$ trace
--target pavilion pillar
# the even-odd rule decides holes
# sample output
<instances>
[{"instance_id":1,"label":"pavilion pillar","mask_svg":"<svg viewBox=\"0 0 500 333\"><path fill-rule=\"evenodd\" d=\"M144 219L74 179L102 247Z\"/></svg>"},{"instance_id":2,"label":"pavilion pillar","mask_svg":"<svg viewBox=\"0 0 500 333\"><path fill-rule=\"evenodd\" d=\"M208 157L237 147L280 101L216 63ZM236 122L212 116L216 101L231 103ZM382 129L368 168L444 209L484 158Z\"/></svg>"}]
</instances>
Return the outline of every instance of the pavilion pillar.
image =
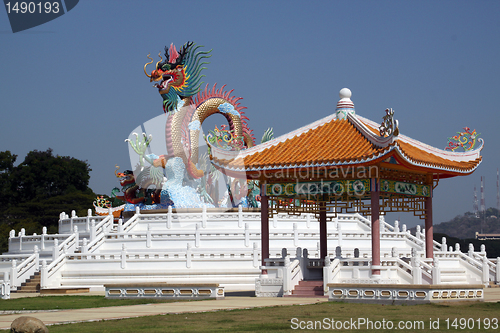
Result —
<instances>
[{"instance_id":1,"label":"pavilion pillar","mask_svg":"<svg viewBox=\"0 0 500 333\"><path fill-rule=\"evenodd\" d=\"M320 202L319 220L320 226L319 230L320 232L320 258L323 259L328 256L327 241L327 225L326 216L327 218L326 211L326 202Z\"/></svg>"},{"instance_id":2,"label":"pavilion pillar","mask_svg":"<svg viewBox=\"0 0 500 333\"><path fill-rule=\"evenodd\" d=\"M431 195L430 196L425 198L425 209L426 213L425 224L425 248L426 258L433 258L433 229L432 206L432 189L431 191Z\"/></svg>"},{"instance_id":3,"label":"pavilion pillar","mask_svg":"<svg viewBox=\"0 0 500 333\"><path fill-rule=\"evenodd\" d=\"M375 178L371 178L371 225L372 259L372 275L380 276L380 216L380 200L379 181Z\"/></svg>"},{"instance_id":4,"label":"pavilion pillar","mask_svg":"<svg viewBox=\"0 0 500 333\"><path fill-rule=\"evenodd\" d=\"M269 258L269 200L266 194L266 184L264 183L261 187L261 265L264 266L266 265L265 260ZM267 274L267 270L263 269L261 273L263 274Z\"/></svg>"}]
</instances>

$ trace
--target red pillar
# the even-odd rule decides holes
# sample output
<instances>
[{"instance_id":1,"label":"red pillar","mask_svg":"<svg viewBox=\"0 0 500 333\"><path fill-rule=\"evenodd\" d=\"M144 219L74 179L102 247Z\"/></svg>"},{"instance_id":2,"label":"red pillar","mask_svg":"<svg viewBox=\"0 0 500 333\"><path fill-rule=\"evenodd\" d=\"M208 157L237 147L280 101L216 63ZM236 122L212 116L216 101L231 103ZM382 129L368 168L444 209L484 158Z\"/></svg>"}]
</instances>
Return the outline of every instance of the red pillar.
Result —
<instances>
[{"instance_id":1,"label":"red pillar","mask_svg":"<svg viewBox=\"0 0 500 333\"><path fill-rule=\"evenodd\" d=\"M326 212L326 203L324 202L320 202L319 220L320 226L320 258L323 259L328 255L327 244L327 233Z\"/></svg>"},{"instance_id":2,"label":"red pillar","mask_svg":"<svg viewBox=\"0 0 500 333\"><path fill-rule=\"evenodd\" d=\"M265 267L265 259L269 259L269 204L268 197L266 194L266 184L261 185L261 265ZM267 274L267 270L263 269L261 274Z\"/></svg>"},{"instance_id":3,"label":"red pillar","mask_svg":"<svg viewBox=\"0 0 500 333\"><path fill-rule=\"evenodd\" d=\"M380 275L380 221L379 217L380 211L380 198L379 185L378 179L371 179L371 220L372 224L371 228L372 256L372 275Z\"/></svg>"},{"instance_id":4,"label":"red pillar","mask_svg":"<svg viewBox=\"0 0 500 333\"><path fill-rule=\"evenodd\" d=\"M426 243L425 248L426 258L433 258L433 230L432 207L432 189L431 191L431 196L426 198L425 201L426 218L425 219L425 231Z\"/></svg>"}]
</instances>

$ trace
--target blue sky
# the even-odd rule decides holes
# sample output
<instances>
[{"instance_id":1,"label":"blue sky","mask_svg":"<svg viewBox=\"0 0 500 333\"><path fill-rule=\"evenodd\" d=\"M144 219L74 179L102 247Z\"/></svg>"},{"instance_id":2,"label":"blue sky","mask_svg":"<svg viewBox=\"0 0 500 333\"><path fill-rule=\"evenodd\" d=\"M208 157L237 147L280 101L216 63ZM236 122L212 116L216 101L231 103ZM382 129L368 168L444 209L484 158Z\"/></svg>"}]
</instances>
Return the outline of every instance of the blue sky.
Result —
<instances>
[{"instance_id":1,"label":"blue sky","mask_svg":"<svg viewBox=\"0 0 500 333\"><path fill-rule=\"evenodd\" d=\"M123 141L137 126L163 113L161 97L142 71L148 53L155 55L172 42L179 47L187 41L194 41L213 51L203 82L224 84L243 100L250 126L259 140L267 127L273 127L276 137L335 112L339 89L350 87L357 114L380 122L387 107L393 108L402 133L436 147L445 148L448 138L466 126L476 130L485 141L482 164L473 175L441 180L434 193L434 222L443 222L472 209L474 184L479 188L481 175L486 178L485 193L487 207L496 206L496 171L500 164L498 127L500 98L500 1L160 1L81 0L72 11L48 23L19 33L12 34L5 9L0 9L0 109L1 115L0 148L18 155L19 163L30 150L52 148L55 154L72 156L88 162L92 168L90 185L94 192L108 194L118 183L113 173L117 164L125 168L130 168L127 144ZM401 222L413 225L419 221L408 214L400 214Z\"/></svg>"}]
</instances>

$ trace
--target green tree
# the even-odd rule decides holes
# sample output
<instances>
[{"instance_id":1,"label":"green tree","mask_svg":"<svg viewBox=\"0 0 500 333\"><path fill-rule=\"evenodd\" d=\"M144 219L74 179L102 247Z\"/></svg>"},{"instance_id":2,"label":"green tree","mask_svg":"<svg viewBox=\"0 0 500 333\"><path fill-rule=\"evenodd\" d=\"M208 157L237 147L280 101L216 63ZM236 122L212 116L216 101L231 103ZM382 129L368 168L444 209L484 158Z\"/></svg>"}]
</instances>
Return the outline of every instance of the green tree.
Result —
<instances>
[{"instance_id":1,"label":"green tree","mask_svg":"<svg viewBox=\"0 0 500 333\"><path fill-rule=\"evenodd\" d=\"M13 155L10 151L0 152L0 202L3 204L4 208L10 206L13 189L12 188L12 173L14 169L14 164L17 158L17 155Z\"/></svg>"},{"instance_id":2,"label":"green tree","mask_svg":"<svg viewBox=\"0 0 500 333\"><path fill-rule=\"evenodd\" d=\"M91 171L90 167L86 162L67 156L54 156L51 148L46 151L38 151L36 150L29 152L24 161L12 171L12 175L15 180L13 184L15 191L15 196L16 202L20 203L30 201L36 199L40 200L67 194L74 191L78 191L85 192L90 190L88 186L90 177L89 172Z\"/></svg>"},{"instance_id":3,"label":"green tree","mask_svg":"<svg viewBox=\"0 0 500 333\"><path fill-rule=\"evenodd\" d=\"M87 208L91 208L96 196L88 186L91 168L86 161L81 161L72 157L54 155L51 148L46 151L30 151L20 165L14 166L17 156L8 151L0 152L0 198L3 205L0 215L0 252L7 251L8 232L13 228L18 232L21 228L25 228L27 234L41 233L43 225L48 227L49 232L57 232L59 214L64 211L69 214L74 209L79 216L87 216Z\"/></svg>"}]
</instances>

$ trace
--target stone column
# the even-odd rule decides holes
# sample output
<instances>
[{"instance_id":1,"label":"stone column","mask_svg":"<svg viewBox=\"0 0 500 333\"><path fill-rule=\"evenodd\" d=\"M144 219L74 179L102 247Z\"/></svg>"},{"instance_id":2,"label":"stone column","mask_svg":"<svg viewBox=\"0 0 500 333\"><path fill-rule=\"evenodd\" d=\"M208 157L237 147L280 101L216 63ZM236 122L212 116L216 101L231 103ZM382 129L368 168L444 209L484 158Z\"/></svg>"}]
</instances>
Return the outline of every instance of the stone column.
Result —
<instances>
[{"instance_id":1,"label":"stone column","mask_svg":"<svg viewBox=\"0 0 500 333\"><path fill-rule=\"evenodd\" d=\"M380 216L380 201L379 182L377 178L372 178L371 181L371 225L372 259L372 275L380 276Z\"/></svg>"},{"instance_id":2,"label":"stone column","mask_svg":"<svg viewBox=\"0 0 500 333\"><path fill-rule=\"evenodd\" d=\"M261 185L261 265L265 267L265 259L269 259L269 204L268 197L266 194L266 185L265 183ZM267 274L267 270L263 269L261 274Z\"/></svg>"},{"instance_id":3,"label":"stone column","mask_svg":"<svg viewBox=\"0 0 500 333\"><path fill-rule=\"evenodd\" d=\"M326 215L327 217L326 210L326 203L324 202L320 202L319 220L320 226L319 225L320 237L320 258L323 259L328 255L327 244L327 226Z\"/></svg>"},{"instance_id":4,"label":"stone column","mask_svg":"<svg viewBox=\"0 0 500 333\"><path fill-rule=\"evenodd\" d=\"M431 196L426 198L425 199L425 208L426 212L425 225L425 248L426 258L433 258L433 230L432 207L432 189L431 192Z\"/></svg>"}]
</instances>

